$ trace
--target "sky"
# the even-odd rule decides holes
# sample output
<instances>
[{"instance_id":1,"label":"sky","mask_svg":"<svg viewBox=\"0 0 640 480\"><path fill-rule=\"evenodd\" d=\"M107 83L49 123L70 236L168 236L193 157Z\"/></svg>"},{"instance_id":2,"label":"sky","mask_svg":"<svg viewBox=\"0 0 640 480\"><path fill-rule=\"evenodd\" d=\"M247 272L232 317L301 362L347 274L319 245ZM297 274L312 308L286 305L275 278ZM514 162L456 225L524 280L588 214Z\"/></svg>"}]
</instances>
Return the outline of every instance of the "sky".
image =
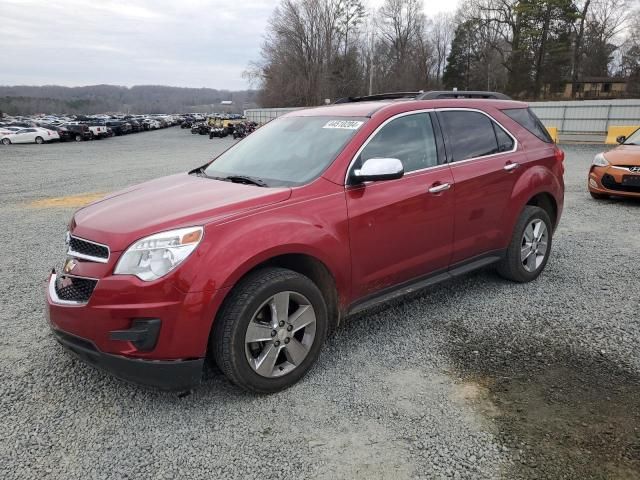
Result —
<instances>
[{"instance_id":1,"label":"sky","mask_svg":"<svg viewBox=\"0 0 640 480\"><path fill-rule=\"evenodd\" d=\"M239 0L0 0L0 50L5 56L0 71L0 85L56 85L73 86L107 84L128 86L146 84L238 90L250 87L242 75L250 62L259 59L260 47L267 22L279 1ZM430 15L442 11L454 11L457 1L425 0L425 13ZM368 0L369 8L378 8L384 0Z\"/></svg>"}]
</instances>

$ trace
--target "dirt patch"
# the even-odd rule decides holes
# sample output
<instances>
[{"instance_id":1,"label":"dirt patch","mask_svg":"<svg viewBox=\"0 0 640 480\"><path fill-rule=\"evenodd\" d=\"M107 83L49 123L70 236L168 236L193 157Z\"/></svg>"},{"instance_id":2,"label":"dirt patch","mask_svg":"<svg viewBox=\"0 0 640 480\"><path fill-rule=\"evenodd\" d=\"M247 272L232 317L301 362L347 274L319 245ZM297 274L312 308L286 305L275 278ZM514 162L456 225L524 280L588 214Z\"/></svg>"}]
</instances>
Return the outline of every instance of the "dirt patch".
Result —
<instances>
[{"instance_id":1,"label":"dirt patch","mask_svg":"<svg viewBox=\"0 0 640 480\"><path fill-rule=\"evenodd\" d=\"M610 479L624 480L640 478L640 377L624 365L614 363L604 355L572 351L547 345L500 344L496 339L481 336L459 327L450 329L449 353L463 380L459 388L459 398L476 406L482 414L492 419L499 431L498 436L514 462L505 474L506 479Z\"/></svg>"},{"instance_id":2,"label":"dirt patch","mask_svg":"<svg viewBox=\"0 0 640 480\"><path fill-rule=\"evenodd\" d=\"M105 193L86 193L79 195L47 198L30 202L28 205L33 208L68 208L72 207L77 208L82 207L88 204L101 199L108 195Z\"/></svg>"}]
</instances>

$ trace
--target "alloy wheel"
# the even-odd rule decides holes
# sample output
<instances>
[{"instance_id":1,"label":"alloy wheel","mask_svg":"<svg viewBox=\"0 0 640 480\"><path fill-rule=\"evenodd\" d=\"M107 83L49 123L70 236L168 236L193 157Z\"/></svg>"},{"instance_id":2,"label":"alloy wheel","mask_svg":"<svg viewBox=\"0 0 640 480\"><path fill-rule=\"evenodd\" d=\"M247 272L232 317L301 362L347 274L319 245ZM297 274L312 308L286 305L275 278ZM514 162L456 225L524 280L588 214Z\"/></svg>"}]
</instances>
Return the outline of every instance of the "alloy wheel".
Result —
<instances>
[{"instance_id":1,"label":"alloy wheel","mask_svg":"<svg viewBox=\"0 0 640 480\"><path fill-rule=\"evenodd\" d=\"M283 376L301 365L307 357L314 342L316 331L316 315L313 307L308 299L302 294L291 291L284 291L274 295L262 304L254 314L249 322L245 336L245 352L246 358L253 371L264 377L270 378Z\"/></svg>"},{"instance_id":2,"label":"alloy wheel","mask_svg":"<svg viewBox=\"0 0 640 480\"><path fill-rule=\"evenodd\" d=\"M548 248L548 230L544 222L539 219L533 219L527 226L524 231L521 244L521 261L524 269L528 272L533 273L542 265L546 256Z\"/></svg>"}]
</instances>

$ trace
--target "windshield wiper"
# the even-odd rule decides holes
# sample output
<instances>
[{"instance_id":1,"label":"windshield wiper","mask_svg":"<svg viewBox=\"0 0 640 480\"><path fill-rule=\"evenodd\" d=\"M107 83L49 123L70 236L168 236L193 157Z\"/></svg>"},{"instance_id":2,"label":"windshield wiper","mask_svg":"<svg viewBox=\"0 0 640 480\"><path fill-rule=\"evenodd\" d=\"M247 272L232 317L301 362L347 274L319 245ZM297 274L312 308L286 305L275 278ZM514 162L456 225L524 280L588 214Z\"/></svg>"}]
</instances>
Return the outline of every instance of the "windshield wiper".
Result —
<instances>
[{"instance_id":1,"label":"windshield wiper","mask_svg":"<svg viewBox=\"0 0 640 480\"><path fill-rule=\"evenodd\" d=\"M239 175L231 175L224 177L224 179L235 183L251 184L262 187L268 187L267 183L262 180L258 178L254 177Z\"/></svg>"}]
</instances>

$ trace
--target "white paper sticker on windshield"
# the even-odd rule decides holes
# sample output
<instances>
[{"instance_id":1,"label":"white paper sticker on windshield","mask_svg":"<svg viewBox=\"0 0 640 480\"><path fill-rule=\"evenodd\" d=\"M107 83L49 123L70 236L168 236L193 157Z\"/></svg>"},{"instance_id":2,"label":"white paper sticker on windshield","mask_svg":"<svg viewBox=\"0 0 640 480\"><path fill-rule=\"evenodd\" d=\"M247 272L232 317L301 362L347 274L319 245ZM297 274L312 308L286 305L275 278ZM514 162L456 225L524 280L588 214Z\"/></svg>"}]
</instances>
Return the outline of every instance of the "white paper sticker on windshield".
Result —
<instances>
[{"instance_id":1,"label":"white paper sticker on windshield","mask_svg":"<svg viewBox=\"0 0 640 480\"><path fill-rule=\"evenodd\" d=\"M345 129L357 130L364 122L360 121L346 120L333 120L326 123L322 128Z\"/></svg>"}]
</instances>

